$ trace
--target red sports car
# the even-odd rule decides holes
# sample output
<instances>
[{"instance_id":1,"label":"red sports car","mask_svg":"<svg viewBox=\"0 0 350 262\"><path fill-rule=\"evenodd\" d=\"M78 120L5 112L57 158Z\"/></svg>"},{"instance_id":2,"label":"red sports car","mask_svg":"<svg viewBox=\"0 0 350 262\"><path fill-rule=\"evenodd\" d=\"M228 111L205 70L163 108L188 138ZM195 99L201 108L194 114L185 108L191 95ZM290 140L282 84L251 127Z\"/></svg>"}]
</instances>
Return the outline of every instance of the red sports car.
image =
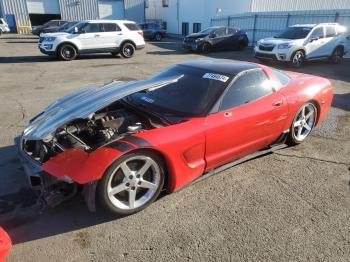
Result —
<instances>
[{"instance_id":1,"label":"red sports car","mask_svg":"<svg viewBox=\"0 0 350 262\"><path fill-rule=\"evenodd\" d=\"M210 172L227 163L280 144L296 145L304 141L314 127L325 119L331 105L333 94L330 82L326 79L309 75L281 71L258 64L223 60L200 60L182 63L174 66L148 80L131 82L114 82L103 87L84 89L55 102L33 119L18 140L20 156L32 186L40 191L42 196L48 205L54 206L71 197L77 192L82 192L90 210L95 210L95 199L106 209L115 213L125 215L137 212L145 208L155 200L163 188L172 193L206 173Z\"/></svg>"},{"instance_id":2,"label":"red sports car","mask_svg":"<svg viewBox=\"0 0 350 262\"><path fill-rule=\"evenodd\" d=\"M12 245L11 240L6 232L0 227L0 262L2 262L6 261L6 259L11 249Z\"/></svg>"}]
</instances>

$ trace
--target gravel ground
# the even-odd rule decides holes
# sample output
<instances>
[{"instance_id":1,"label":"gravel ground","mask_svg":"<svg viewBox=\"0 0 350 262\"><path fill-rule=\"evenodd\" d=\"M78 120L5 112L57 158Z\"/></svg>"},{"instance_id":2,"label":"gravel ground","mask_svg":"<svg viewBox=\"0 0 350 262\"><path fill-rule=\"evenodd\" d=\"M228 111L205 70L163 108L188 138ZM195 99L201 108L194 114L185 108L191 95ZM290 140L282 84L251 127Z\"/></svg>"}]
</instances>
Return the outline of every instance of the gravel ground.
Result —
<instances>
[{"instance_id":1,"label":"gravel ground","mask_svg":"<svg viewBox=\"0 0 350 262\"><path fill-rule=\"evenodd\" d=\"M58 61L40 54L36 47L37 38L25 36L5 35L0 38L0 222L5 228L15 243L9 261L180 261L349 261L350 253L350 75L350 60L346 59L342 65L332 65L322 62L309 63L298 71L322 76L330 79L335 89L333 106L327 120L314 131L312 136L300 146L284 149L263 157L241 164L170 195L165 195L144 211L129 217L118 218L102 213L89 213L80 196L54 209L39 210L33 205L35 198L27 186L23 171L17 159L13 139L19 135L28 121L50 103L66 94L84 87L104 84L116 79L144 79L175 63L190 59L203 58L203 55L189 53L181 50L179 42L167 39L159 43L150 43L132 59L115 58L108 55L90 55L71 62ZM209 57L254 61L252 51L248 49L242 52L218 52L205 55ZM278 65L283 69L289 68Z\"/></svg>"}]
</instances>

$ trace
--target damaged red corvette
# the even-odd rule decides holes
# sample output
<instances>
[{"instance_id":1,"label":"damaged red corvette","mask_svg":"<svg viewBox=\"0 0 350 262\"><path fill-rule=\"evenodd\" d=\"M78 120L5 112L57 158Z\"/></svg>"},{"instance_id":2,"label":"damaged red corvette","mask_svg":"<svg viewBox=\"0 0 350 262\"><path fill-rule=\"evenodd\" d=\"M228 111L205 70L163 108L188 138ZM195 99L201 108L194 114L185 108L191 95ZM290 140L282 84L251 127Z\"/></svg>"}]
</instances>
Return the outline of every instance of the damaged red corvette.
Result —
<instances>
[{"instance_id":1,"label":"damaged red corvette","mask_svg":"<svg viewBox=\"0 0 350 262\"><path fill-rule=\"evenodd\" d=\"M224 60L200 60L177 64L149 80L129 82L115 82L102 87L85 89L58 100L33 119L18 140L20 157L32 187L40 192L40 196L50 206L55 206L73 196L78 192L82 192L90 210L95 210L95 198L99 206L117 214L126 215L140 211L152 203L163 189L173 192L190 183L204 174L230 162L281 144L295 145L304 141L314 127L324 120L330 108L333 96L331 84L327 79L309 75L281 71L257 64Z\"/></svg>"}]
</instances>

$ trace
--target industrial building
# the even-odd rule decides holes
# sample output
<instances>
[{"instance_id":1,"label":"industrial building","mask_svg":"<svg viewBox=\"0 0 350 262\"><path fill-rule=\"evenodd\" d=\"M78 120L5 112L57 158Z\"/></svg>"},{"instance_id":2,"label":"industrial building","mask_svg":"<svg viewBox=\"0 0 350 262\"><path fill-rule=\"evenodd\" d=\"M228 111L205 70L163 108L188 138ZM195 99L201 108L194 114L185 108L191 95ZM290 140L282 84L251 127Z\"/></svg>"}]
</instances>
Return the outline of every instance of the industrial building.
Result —
<instances>
[{"instance_id":1,"label":"industrial building","mask_svg":"<svg viewBox=\"0 0 350 262\"><path fill-rule=\"evenodd\" d=\"M254 16L264 13L266 17L270 14L270 16L285 16L289 19L288 13L291 12L294 16L288 23L276 24L283 27L287 24L292 23L303 23L303 19L293 19L298 15L302 18L302 16L308 16L308 10L311 15L307 20L308 23L329 22L333 22L337 21L337 14L340 21L345 21L348 16L348 11L350 11L350 0L273 0L177 0L146 0L146 19L163 21L166 26L169 33L177 35L184 35L197 32L211 25L230 25L232 26L243 25L243 29L256 30L253 29L255 21L255 27L262 27L259 29L264 30L268 23L267 18L262 22L266 23L261 25L259 20L254 20ZM235 17L233 21L227 18L231 16ZM270 22L277 22L270 19Z\"/></svg>"},{"instance_id":2,"label":"industrial building","mask_svg":"<svg viewBox=\"0 0 350 262\"><path fill-rule=\"evenodd\" d=\"M47 21L53 19L75 20L96 19L129 19L137 22L141 22L145 20L145 4L144 0L0 0L0 17L4 17L9 25L11 32L28 33L31 31L31 26L42 24Z\"/></svg>"}]
</instances>

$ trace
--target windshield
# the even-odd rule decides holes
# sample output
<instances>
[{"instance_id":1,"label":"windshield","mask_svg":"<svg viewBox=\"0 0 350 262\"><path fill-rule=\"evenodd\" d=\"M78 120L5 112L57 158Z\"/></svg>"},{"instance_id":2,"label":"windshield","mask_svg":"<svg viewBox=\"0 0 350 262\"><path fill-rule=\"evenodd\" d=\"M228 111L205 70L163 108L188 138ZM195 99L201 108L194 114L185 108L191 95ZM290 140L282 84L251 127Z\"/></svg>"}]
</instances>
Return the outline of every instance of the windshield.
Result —
<instances>
[{"instance_id":1,"label":"windshield","mask_svg":"<svg viewBox=\"0 0 350 262\"><path fill-rule=\"evenodd\" d=\"M216 29L218 28L209 27L209 28L203 30L198 33L203 34L209 34L215 30Z\"/></svg>"},{"instance_id":2,"label":"windshield","mask_svg":"<svg viewBox=\"0 0 350 262\"><path fill-rule=\"evenodd\" d=\"M126 101L136 105L144 107L151 111L156 112L164 116L184 116L189 117L206 115L230 82L232 76L225 74L225 75L215 72L183 65L177 65L150 79L156 82L166 79L172 78L175 80L151 91L147 92L141 92L133 94L126 98Z\"/></svg>"},{"instance_id":3,"label":"windshield","mask_svg":"<svg viewBox=\"0 0 350 262\"><path fill-rule=\"evenodd\" d=\"M78 29L78 31L83 28L84 28L87 23L85 22L79 22L70 27L66 30L67 33L74 34L75 32L75 27L79 28Z\"/></svg>"},{"instance_id":4,"label":"windshield","mask_svg":"<svg viewBox=\"0 0 350 262\"><path fill-rule=\"evenodd\" d=\"M288 28L277 35L273 38L293 39L301 39L306 38L306 37L312 29L312 27L290 27Z\"/></svg>"},{"instance_id":5,"label":"windshield","mask_svg":"<svg viewBox=\"0 0 350 262\"><path fill-rule=\"evenodd\" d=\"M64 24L59 28L59 29L63 31L68 29L76 24L78 22L68 22Z\"/></svg>"}]
</instances>

